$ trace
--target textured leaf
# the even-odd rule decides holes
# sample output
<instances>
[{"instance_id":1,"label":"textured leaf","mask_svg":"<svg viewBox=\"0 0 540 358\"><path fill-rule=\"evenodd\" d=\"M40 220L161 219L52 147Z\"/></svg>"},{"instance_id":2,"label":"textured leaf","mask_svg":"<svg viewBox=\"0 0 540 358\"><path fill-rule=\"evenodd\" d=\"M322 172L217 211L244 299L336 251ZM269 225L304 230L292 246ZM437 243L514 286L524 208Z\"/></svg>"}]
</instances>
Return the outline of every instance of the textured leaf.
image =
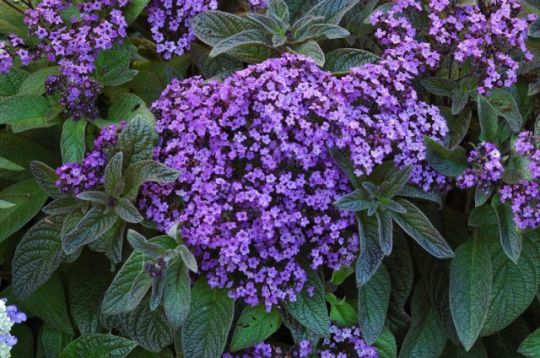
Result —
<instances>
[{"instance_id":1,"label":"textured leaf","mask_svg":"<svg viewBox=\"0 0 540 358\"><path fill-rule=\"evenodd\" d=\"M180 245L177 249L183 262L187 267L189 269L193 272L197 273L198 271L198 267L197 262L194 256L188 248L184 245Z\"/></svg>"},{"instance_id":2,"label":"textured leaf","mask_svg":"<svg viewBox=\"0 0 540 358\"><path fill-rule=\"evenodd\" d=\"M299 36L299 37L294 39L295 42L301 42L309 40L317 40L325 38L330 40L344 38L350 35L349 31L342 27L338 25L323 23L312 23L307 27L306 31Z\"/></svg>"},{"instance_id":3,"label":"textured leaf","mask_svg":"<svg viewBox=\"0 0 540 358\"><path fill-rule=\"evenodd\" d=\"M356 325L358 322L358 314L356 311L344 298L340 300L332 293L326 293L326 299L330 306L330 312L329 316L331 321L336 323L341 326L347 326Z\"/></svg>"},{"instance_id":4,"label":"textured leaf","mask_svg":"<svg viewBox=\"0 0 540 358\"><path fill-rule=\"evenodd\" d=\"M210 58L215 57L221 54L226 53L235 48L240 46L253 45L259 44L260 45L265 45L267 42L265 36L265 34L255 29L250 29L238 33L224 39L214 46L209 55Z\"/></svg>"},{"instance_id":5,"label":"textured leaf","mask_svg":"<svg viewBox=\"0 0 540 358\"><path fill-rule=\"evenodd\" d=\"M449 131L445 137L444 143L447 148L453 149L457 147L463 140L467 134L470 126L472 116L472 112L470 108L467 108L458 115L453 115L450 110L446 107L439 108L446 119Z\"/></svg>"},{"instance_id":6,"label":"textured leaf","mask_svg":"<svg viewBox=\"0 0 540 358\"><path fill-rule=\"evenodd\" d=\"M433 94L438 96L451 97L453 92L457 87L455 81L445 78L434 77L430 77L421 80L422 86L429 92Z\"/></svg>"},{"instance_id":7,"label":"textured leaf","mask_svg":"<svg viewBox=\"0 0 540 358\"><path fill-rule=\"evenodd\" d=\"M47 194L41 189L35 181L30 179L12 185L0 191L0 200L16 204L12 207L0 210L0 242L4 240L19 230L33 218L40 210L47 198Z\"/></svg>"},{"instance_id":8,"label":"textured leaf","mask_svg":"<svg viewBox=\"0 0 540 358\"><path fill-rule=\"evenodd\" d=\"M523 341L519 347L518 352L523 355L527 357L534 358L540 356L540 328L538 328Z\"/></svg>"},{"instance_id":9,"label":"textured leaf","mask_svg":"<svg viewBox=\"0 0 540 358\"><path fill-rule=\"evenodd\" d=\"M199 14L192 18L191 22L191 26L195 35L203 42L211 46L216 46L217 44L225 39L243 31L250 29L254 29L254 25L250 21L238 16L229 13L218 11L207 11Z\"/></svg>"},{"instance_id":10,"label":"textured leaf","mask_svg":"<svg viewBox=\"0 0 540 358\"><path fill-rule=\"evenodd\" d=\"M139 188L143 183L147 182L166 183L174 181L178 176L178 171L171 169L164 165L155 161L149 160L144 160L128 167L125 174L126 186L125 197L135 201L138 194Z\"/></svg>"},{"instance_id":11,"label":"textured leaf","mask_svg":"<svg viewBox=\"0 0 540 358\"><path fill-rule=\"evenodd\" d=\"M191 54L193 61L197 66L205 78L211 78L224 79L234 72L243 68L243 65L241 61L233 58L229 55L225 54L212 58L209 57L210 50L205 47L198 45L195 42L192 46L192 52Z\"/></svg>"},{"instance_id":12,"label":"textured leaf","mask_svg":"<svg viewBox=\"0 0 540 358\"><path fill-rule=\"evenodd\" d=\"M111 195L115 195L119 194L119 188L121 189L122 184L123 164L123 152L118 152L110 159L105 168L104 177L104 184L105 192Z\"/></svg>"},{"instance_id":13,"label":"textured leaf","mask_svg":"<svg viewBox=\"0 0 540 358\"><path fill-rule=\"evenodd\" d=\"M145 219L132 202L125 198L121 198L118 202L114 209L116 214L125 221L129 223L140 223Z\"/></svg>"},{"instance_id":14,"label":"textured leaf","mask_svg":"<svg viewBox=\"0 0 540 358\"><path fill-rule=\"evenodd\" d=\"M345 13L354 7L358 2L358 0L324 0L317 3L306 15L309 16L320 16L324 17L325 22L336 24L339 24Z\"/></svg>"},{"instance_id":15,"label":"textured leaf","mask_svg":"<svg viewBox=\"0 0 540 358\"><path fill-rule=\"evenodd\" d=\"M179 329L187 317L191 302L191 281L186 266L182 264L179 260L175 260L167 269L163 300L163 305L166 317L169 322L174 329Z\"/></svg>"},{"instance_id":16,"label":"textured leaf","mask_svg":"<svg viewBox=\"0 0 540 358\"><path fill-rule=\"evenodd\" d=\"M379 245L381 248L384 255L387 256L391 254L393 243L393 223L391 214L385 210L378 210L375 214L378 224L378 233Z\"/></svg>"},{"instance_id":17,"label":"textured leaf","mask_svg":"<svg viewBox=\"0 0 540 358\"><path fill-rule=\"evenodd\" d=\"M288 23L290 18L289 8L287 4L284 0L269 0L267 4L268 14L272 17L277 17L275 18L282 20L284 23Z\"/></svg>"},{"instance_id":18,"label":"textured leaf","mask_svg":"<svg viewBox=\"0 0 540 358\"><path fill-rule=\"evenodd\" d=\"M397 357L397 346L396 341L392 333L389 329L385 327L374 344L375 347L379 355L379 358L393 358Z\"/></svg>"},{"instance_id":19,"label":"textured leaf","mask_svg":"<svg viewBox=\"0 0 540 358\"><path fill-rule=\"evenodd\" d=\"M128 241L133 248L137 251L142 253L147 256L151 258L157 258L166 254L166 250L162 246L158 244L153 242L147 241L145 237L134 230L129 229L127 235Z\"/></svg>"},{"instance_id":20,"label":"textured leaf","mask_svg":"<svg viewBox=\"0 0 540 358\"><path fill-rule=\"evenodd\" d=\"M490 297L488 314L481 333L482 336L487 336L499 331L507 326L523 313L531 303L535 297L540 281L540 236L536 233L531 233L524 238L522 255L518 263L514 264L504 253L500 248L500 244L495 240L489 240L489 249L491 254L493 273L493 281L491 299Z\"/></svg>"},{"instance_id":21,"label":"textured leaf","mask_svg":"<svg viewBox=\"0 0 540 358\"><path fill-rule=\"evenodd\" d=\"M138 115L130 121L125 129L119 134L117 147L124 153L124 165L130 164L145 160L151 159L154 145L154 141L156 134L148 121Z\"/></svg>"},{"instance_id":22,"label":"textured leaf","mask_svg":"<svg viewBox=\"0 0 540 358\"><path fill-rule=\"evenodd\" d=\"M237 351L254 346L256 344L264 341L280 328L281 322L281 318L278 311L274 310L267 312L264 306L259 305L252 307L246 307L240 315L231 342L231 351Z\"/></svg>"},{"instance_id":23,"label":"textured leaf","mask_svg":"<svg viewBox=\"0 0 540 358\"><path fill-rule=\"evenodd\" d=\"M428 298L425 286L421 281L415 289L412 300L412 321L411 326L403 342L399 355L400 358L415 358L419 357L426 358L438 358L443 351L447 340L444 329L440 326Z\"/></svg>"},{"instance_id":24,"label":"textured leaf","mask_svg":"<svg viewBox=\"0 0 540 358\"><path fill-rule=\"evenodd\" d=\"M316 41L308 41L294 48L294 52L298 54L304 55L314 60L317 65L321 67L325 64L325 57L324 53Z\"/></svg>"},{"instance_id":25,"label":"textured leaf","mask_svg":"<svg viewBox=\"0 0 540 358\"><path fill-rule=\"evenodd\" d=\"M411 167L407 167L404 169L400 170L396 168L389 173L379 187L379 191L382 196L386 198L392 198L402 191L405 186L409 180L411 173Z\"/></svg>"},{"instance_id":26,"label":"textured leaf","mask_svg":"<svg viewBox=\"0 0 540 358\"><path fill-rule=\"evenodd\" d=\"M286 309L295 319L309 330L321 336L325 337L330 334L330 322L326 305L324 287L319 277L315 272L308 270L308 276L305 288L296 298L295 302L289 302L285 305ZM307 287L313 287L313 295L309 295L307 291Z\"/></svg>"},{"instance_id":27,"label":"textured leaf","mask_svg":"<svg viewBox=\"0 0 540 358\"><path fill-rule=\"evenodd\" d=\"M421 189L415 186L405 185L398 195L404 197L429 201L438 204L441 209L443 205L442 200L440 193L434 192L428 192Z\"/></svg>"},{"instance_id":28,"label":"textured leaf","mask_svg":"<svg viewBox=\"0 0 540 358\"><path fill-rule=\"evenodd\" d=\"M182 328L182 343L185 357L202 358L219 358L224 350L229 330L233 321L234 303L228 296L225 290L215 289L211 289L206 282L206 277L201 277L196 283L192 292L192 298L190 310L187 318Z\"/></svg>"},{"instance_id":29,"label":"textured leaf","mask_svg":"<svg viewBox=\"0 0 540 358\"><path fill-rule=\"evenodd\" d=\"M62 226L63 218L58 216L53 216L40 221L28 231L18 245L15 251L12 264L13 274L13 280L12 287L14 295L19 298L26 298L33 292L47 281L58 267L62 260L62 251L60 235Z\"/></svg>"},{"instance_id":30,"label":"textured leaf","mask_svg":"<svg viewBox=\"0 0 540 358\"><path fill-rule=\"evenodd\" d=\"M0 158L0 169L4 170L15 171L23 171L24 169L25 168L5 158L1 157Z\"/></svg>"},{"instance_id":31,"label":"textured leaf","mask_svg":"<svg viewBox=\"0 0 540 358\"><path fill-rule=\"evenodd\" d=\"M107 118L107 125L111 122L118 123L121 121L129 121L138 116L146 120L151 123L155 121L154 117L147 107L143 99L132 93L123 93L116 98L109 108Z\"/></svg>"},{"instance_id":32,"label":"textured leaf","mask_svg":"<svg viewBox=\"0 0 540 358\"><path fill-rule=\"evenodd\" d=\"M396 223L421 246L432 255L438 258L444 259L453 257L453 252L451 248L446 242L442 236L432 224L422 211L405 199L397 199L397 201L408 211L404 214L392 212L392 215Z\"/></svg>"},{"instance_id":33,"label":"textured leaf","mask_svg":"<svg viewBox=\"0 0 540 358\"><path fill-rule=\"evenodd\" d=\"M373 201L370 199L368 193L362 188L360 188L350 193L345 195L337 200L335 204L337 208L343 210L356 211L354 212L366 210L371 206Z\"/></svg>"},{"instance_id":34,"label":"textured leaf","mask_svg":"<svg viewBox=\"0 0 540 358\"><path fill-rule=\"evenodd\" d=\"M126 224L121 220L117 220L117 221L109 231L108 231L97 240L89 244L89 248L97 252L104 252L111 262L113 266L118 263L122 262L122 250L124 239L124 235Z\"/></svg>"},{"instance_id":35,"label":"textured leaf","mask_svg":"<svg viewBox=\"0 0 540 358\"><path fill-rule=\"evenodd\" d=\"M378 60L378 56L370 52L363 50L351 48L342 48L330 52L326 54L326 59L324 69L335 74L345 74L349 72L351 68L362 66L369 63L373 63Z\"/></svg>"},{"instance_id":36,"label":"textured leaf","mask_svg":"<svg viewBox=\"0 0 540 358\"><path fill-rule=\"evenodd\" d=\"M150 1L151 0L131 0L127 5L124 10L124 16L128 24L131 24L136 20L146 7Z\"/></svg>"},{"instance_id":37,"label":"textured leaf","mask_svg":"<svg viewBox=\"0 0 540 358\"><path fill-rule=\"evenodd\" d=\"M428 162L435 170L444 175L454 177L461 175L468 166L465 151L463 148L459 147L451 150L446 148L434 140L426 136L424 140L426 147L426 158Z\"/></svg>"},{"instance_id":38,"label":"textured leaf","mask_svg":"<svg viewBox=\"0 0 540 358\"><path fill-rule=\"evenodd\" d=\"M38 339L38 350L37 358L58 358L63 349L72 339L72 335L64 333L45 323L41 328Z\"/></svg>"},{"instance_id":39,"label":"textured leaf","mask_svg":"<svg viewBox=\"0 0 540 358\"><path fill-rule=\"evenodd\" d=\"M58 179L58 175L56 174L55 170L43 163L38 161L32 161L30 164L30 168L33 175L35 179L41 188L50 196L54 198L59 198L67 196L59 190L55 184Z\"/></svg>"},{"instance_id":40,"label":"textured leaf","mask_svg":"<svg viewBox=\"0 0 540 358\"><path fill-rule=\"evenodd\" d=\"M125 338L108 334L90 334L88 335L83 335L66 346L60 355L60 358L90 358L99 357L122 358L127 356L137 345L136 343Z\"/></svg>"},{"instance_id":41,"label":"textured leaf","mask_svg":"<svg viewBox=\"0 0 540 358\"><path fill-rule=\"evenodd\" d=\"M0 96L10 96L15 95L20 88L25 79L30 75L25 71L14 66L8 73L4 73L0 74Z\"/></svg>"},{"instance_id":42,"label":"textured leaf","mask_svg":"<svg viewBox=\"0 0 540 358\"><path fill-rule=\"evenodd\" d=\"M362 213L358 218L360 245L360 252L356 264L356 278L357 286L359 287L367 283L380 266L384 257L382 250L379 245L379 238L378 223L375 216L370 217Z\"/></svg>"},{"instance_id":43,"label":"textured leaf","mask_svg":"<svg viewBox=\"0 0 540 358\"><path fill-rule=\"evenodd\" d=\"M85 148L85 131L87 122L83 120L67 120L64 122L60 145L61 146L62 160L64 163L69 162L80 162L84 158Z\"/></svg>"},{"instance_id":44,"label":"textured leaf","mask_svg":"<svg viewBox=\"0 0 540 358\"><path fill-rule=\"evenodd\" d=\"M519 108L513 96L508 92L502 89L495 88L491 91L491 95L488 99L493 106L499 115L505 118L512 131L516 133L519 132L523 124L523 119L519 111Z\"/></svg>"},{"instance_id":45,"label":"textured leaf","mask_svg":"<svg viewBox=\"0 0 540 358\"><path fill-rule=\"evenodd\" d=\"M492 205L495 212L497 219L499 230L500 243L506 255L515 263L517 263L521 255L522 243L522 234L514 222L513 217L512 208L508 205L499 203L498 200L493 200Z\"/></svg>"},{"instance_id":46,"label":"textured leaf","mask_svg":"<svg viewBox=\"0 0 540 358\"><path fill-rule=\"evenodd\" d=\"M67 254L71 254L73 253L83 246L96 240L109 230L110 230L117 220L115 213L112 210L107 213L103 213L101 208L96 207L92 207L78 223L73 229L63 235L62 242L62 247Z\"/></svg>"},{"instance_id":47,"label":"textured leaf","mask_svg":"<svg viewBox=\"0 0 540 358\"><path fill-rule=\"evenodd\" d=\"M471 239L463 244L456 250L456 254L451 264L450 271L450 288L449 292L450 306L454 323L460 340L467 351L471 349L479 335L484 322L487 316L488 307L486 304L489 300L491 293L491 288L493 277L490 254L486 247L477 239Z\"/></svg>"},{"instance_id":48,"label":"textured leaf","mask_svg":"<svg viewBox=\"0 0 540 358\"><path fill-rule=\"evenodd\" d=\"M361 329L363 337L368 344L373 344L383 330L386 319L386 315L390 298L391 286L390 277L385 267L381 266L368 282L359 288L358 299L358 311L359 325Z\"/></svg>"},{"instance_id":49,"label":"textured leaf","mask_svg":"<svg viewBox=\"0 0 540 358\"><path fill-rule=\"evenodd\" d=\"M43 68L29 74L21 84L18 90L18 95L43 95L46 91L45 84L47 80L51 75L55 75L59 74L59 70L58 66L52 66Z\"/></svg>"},{"instance_id":50,"label":"textured leaf","mask_svg":"<svg viewBox=\"0 0 540 358\"><path fill-rule=\"evenodd\" d=\"M45 97L34 95L19 95L8 97L0 101L0 124L9 124L21 121L42 120L46 120L49 109L49 103Z\"/></svg>"},{"instance_id":51,"label":"textured leaf","mask_svg":"<svg viewBox=\"0 0 540 358\"><path fill-rule=\"evenodd\" d=\"M119 322L122 330L129 337L147 350L153 352L159 352L172 343L173 339L173 335L171 329L168 324L164 313L159 309L151 311L149 307L149 301L147 297L133 312L121 314Z\"/></svg>"},{"instance_id":52,"label":"textured leaf","mask_svg":"<svg viewBox=\"0 0 540 358\"><path fill-rule=\"evenodd\" d=\"M478 95L477 106L477 111L481 129L480 140L489 142L493 143L497 143L498 121L498 115L495 109L492 105L486 98L481 95Z\"/></svg>"}]
</instances>

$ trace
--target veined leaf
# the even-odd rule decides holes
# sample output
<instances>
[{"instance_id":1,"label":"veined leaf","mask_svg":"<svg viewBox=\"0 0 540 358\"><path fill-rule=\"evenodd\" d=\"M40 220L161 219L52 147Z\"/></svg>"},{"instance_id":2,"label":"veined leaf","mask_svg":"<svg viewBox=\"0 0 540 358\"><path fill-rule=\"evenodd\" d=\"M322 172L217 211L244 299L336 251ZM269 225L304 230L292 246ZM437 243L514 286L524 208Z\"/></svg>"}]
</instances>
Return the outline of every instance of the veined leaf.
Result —
<instances>
[{"instance_id":1,"label":"veined leaf","mask_svg":"<svg viewBox=\"0 0 540 358\"><path fill-rule=\"evenodd\" d=\"M391 288L390 277L385 267L381 266L369 281L359 288L358 299L358 309L359 325L361 329L363 337L368 344L373 344L382 332L386 319L386 315L390 298Z\"/></svg>"},{"instance_id":2,"label":"veined leaf","mask_svg":"<svg viewBox=\"0 0 540 358\"><path fill-rule=\"evenodd\" d=\"M0 124L9 124L21 121L29 121L39 119L46 120L48 111L50 109L48 100L45 97L36 95L18 95L14 96L8 97L0 101Z\"/></svg>"},{"instance_id":3,"label":"veined leaf","mask_svg":"<svg viewBox=\"0 0 540 358\"><path fill-rule=\"evenodd\" d=\"M461 175L467 167L467 160L464 148L458 147L451 150L446 148L442 145L429 137L425 137L424 141L426 146L426 158L428 162L435 170L444 175L454 177Z\"/></svg>"},{"instance_id":4,"label":"veined leaf","mask_svg":"<svg viewBox=\"0 0 540 358\"><path fill-rule=\"evenodd\" d=\"M492 206L495 212L498 224L500 241L502 247L506 255L515 263L517 263L521 255L522 243L522 234L513 220L512 208L506 204L501 204L496 196L492 202Z\"/></svg>"},{"instance_id":5,"label":"veined leaf","mask_svg":"<svg viewBox=\"0 0 540 358\"><path fill-rule=\"evenodd\" d=\"M188 273L187 267L180 262L180 260L175 260L167 269L166 279L163 298L163 307L168 321L174 329L180 329L186 318L189 312L191 301L191 280Z\"/></svg>"},{"instance_id":6,"label":"veined leaf","mask_svg":"<svg viewBox=\"0 0 540 358\"><path fill-rule=\"evenodd\" d=\"M490 102L482 95L478 95L477 104L477 110L481 129L480 140L492 143L497 143L498 121L498 115Z\"/></svg>"},{"instance_id":7,"label":"veined leaf","mask_svg":"<svg viewBox=\"0 0 540 358\"><path fill-rule=\"evenodd\" d=\"M378 222L375 216L369 216L362 214L357 217L359 230L360 244L360 253L356 263L356 278L357 286L360 287L367 283L378 269L384 257L384 253L380 247L379 240Z\"/></svg>"},{"instance_id":8,"label":"veined leaf","mask_svg":"<svg viewBox=\"0 0 540 358\"><path fill-rule=\"evenodd\" d=\"M215 46L220 42L227 38L246 30L254 29L254 25L248 20L236 15L220 11L207 11L199 14L192 18L191 22L191 26L196 36L205 43L211 46Z\"/></svg>"},{"instance_id":9,"label":"veined leaf","mask_svg":"<svg viewBox=\"0 0 540 358\"><path fill-rule=\"evenodd\" d=\"M258 30L250 29L238 33L224 39L214 46L209 55L210 58L215 57L223 53L226 53L235 48L240 46L251 45L263 45L267 44L265 34Z\"/></svg>"},{"instance_id":10,"label":"veined leaf","mask_svg":"<svg viewBox=\"0 0 540 358\"><path fill-rule=\"evenodd\" d=\"M351 48L342 48L330 52L326 54L326 59L324 69L335 74L345 74L349 72L351 68L362 66L366 64L376 62L379 58L373 53L363 50Z\"/></svg>"},{"instance_id":11,"label":"veined leaf","mask_svg":"<svg viewBox=\"0 0 540 358\"><path fill-rule=\"evenodd\" d=\"M305 16L320 16L324 17L325 21L329 23L338 24L346 13L356 5L360 1L356 0L323 0L316 4Z\"/></svg>"},{"instance_id":12,"label":"veined leaf","mask_svg":"<svg viewBox=\"0 0 540 358\"><path fill-rule=\"evenodd\" d=\"M39 185L47 194L53 198L61 198L66 196L66 194L62 193L59 189L55 184L58 179L58 175L56 174L55 170L43 163L38 161L31 161L30 164L30 168L33 175L35 179Z\"/></svg>"},{"instance_id":13,"label":"veined leaf","mask_svg":"<svg viewBox=\"0 0 540 358\"><path fill-rule=\"evenodd\" d=\"M96 334L83 335L76 339L66 346L60 355L60 358L90 358L99 357L122 358L127 356L137 345L135 342L125 338L108 334Z\"/></svg>"},{"instance_id":14,"label":"veined leaf","mask_svg":"<svg viewBox=\"0 0 540 358\"><path fill-rule=\"evenodd\" d=\"M540 327L532 333L520 344L518 352L523 355L530 358L534 358L540 356Z\"/></svg>"},{"instance_id":15,"label":"veined leaf","mask_svg":"<svg viewBox=\"0 0 540 358\"><path fill-rule=\"evenodd\" d=\"M308 41L294 48L294 52L300 54L304 55L314 60L317 65L321 67L325 64L325 57L324 53L316 41Z\"/></svg>"},{"instance_id":16,"label":"veined leaf","mask_svg":"<svg viewBox=\"0 0 540 358\"><path fill-rule=\"evenodd\" d=\"M83 160L85 152L85 133L87 122L83 120L75 120L69 119L64 122L63 127L60 145L61 146L62 160L64 163L71 162L79 162Z\"/></svg>"},{"instance_id":17,"label":"veined leaf","mask_svg":"<svg viewBox=\"0 0 540 358\"><path fill-rule=\"evenodd\" d=\"M169 168L161 163L151 160L145 160L129 166L124 176L126 181L125 186L125 197L132 200L135 200L138 194L139 188L143 183L148 182L164 183L171 182L177 179L178 175L177 171Z\"/></svg>"},{"instance_id":18,"label":"veined leaf","mask_svg":"<svg viewBox=\"0 0 540 358\"><path fill-rule=\"evenodd\" d=\"M258 305L260 306L247 307L243 310L238 320L231 342L231 351L238 351L250 347L264 341L280 328L281 322L281 318L278 311L274 310L267 312L264 306Z\"/></svg>"}]
</instances>

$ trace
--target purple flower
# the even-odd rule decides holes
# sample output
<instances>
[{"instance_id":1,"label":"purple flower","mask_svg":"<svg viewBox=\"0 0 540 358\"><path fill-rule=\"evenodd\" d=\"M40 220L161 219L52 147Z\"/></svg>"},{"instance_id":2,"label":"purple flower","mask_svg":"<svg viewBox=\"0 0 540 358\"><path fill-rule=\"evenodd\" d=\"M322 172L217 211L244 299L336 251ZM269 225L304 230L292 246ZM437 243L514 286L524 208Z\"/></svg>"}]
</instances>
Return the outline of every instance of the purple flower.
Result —
<instances>
[{"instance_id":1,"label":"purple flower","mask_svg":"<svg viewBox=\"0 0 540 358\"><path fill-rule=\"evenodd\" d=\"M494 144L483 142L474 150L470 152L467 159L472 168L466 169L464 173L456 179L457 186L463 189L472 187L477 185L482 190L487 192L491 188L500 181L504 169L501 160L501 154Z\"/></svg>"}]
</instances>

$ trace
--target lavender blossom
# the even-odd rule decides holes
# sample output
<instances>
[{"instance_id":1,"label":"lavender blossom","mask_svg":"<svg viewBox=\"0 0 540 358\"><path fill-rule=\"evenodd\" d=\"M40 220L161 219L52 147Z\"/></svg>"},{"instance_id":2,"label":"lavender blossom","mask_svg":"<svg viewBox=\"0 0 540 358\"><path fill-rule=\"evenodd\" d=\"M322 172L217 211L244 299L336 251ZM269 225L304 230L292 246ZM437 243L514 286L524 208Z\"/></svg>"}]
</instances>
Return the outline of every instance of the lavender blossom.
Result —
<instances>
[{"instance_id":1,"label":"lavender blossom","mask_svg":"<svg viewBox=\"0 0 540 358\"><path fill-rule=\"evenodd\" d=\"M6 303L7 303L6 299L0 299L0 357L10 357L12 348L17 342L17 338L10 333L11 330L14 324L25 322L27 318L25 314L19 311L15 305L11 305L7 306Z\"/></svg>"},{"instance_id":2,"label":"lavender blossom","mask_svg":"<svg viewBox=\"0 0 540 358\"><path fill-rule=\"evenodd\" d=\"M491 143L483 142L474 150L470 152L467 161L474 167L466 169L464 173L456 179L457 186L462 189L469 188L477 185L482 190L486 192L499 182L502 176L504 169L501 160L501 154L495 145Z\"/></svg>"}]
</instances>

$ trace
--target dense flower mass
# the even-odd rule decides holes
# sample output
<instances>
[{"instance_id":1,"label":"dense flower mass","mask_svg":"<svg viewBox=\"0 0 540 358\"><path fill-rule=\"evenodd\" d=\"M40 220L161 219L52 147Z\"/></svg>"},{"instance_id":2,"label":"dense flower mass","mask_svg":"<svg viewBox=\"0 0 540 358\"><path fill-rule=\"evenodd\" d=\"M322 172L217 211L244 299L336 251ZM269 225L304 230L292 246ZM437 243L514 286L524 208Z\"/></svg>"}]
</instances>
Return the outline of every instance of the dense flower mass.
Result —
<instances>
[{"instance_id":1,"label":"dense flower mass","mask_svg":"<svg viewBox=\"0 0 540 358\"><path fill-rule=\"evenodd\" d=\"M11 330L14 324L25 322L27 318L25 314L19 311L15 305L11 305L7 306L5 299L0 299L0 357L7 358L11 356L11 350L13 346L17 343L17 338L10 333Z\"/></svg>"},{"instance_id":2,"label":"dense flower mass","mask_svg":"<svg viewBox=\"0 0 540 358\"><path fill-rule=\"evenodd\" d=\"M463 189L472 187L477 185L482 191L487 191L500 181L504 169L501 160L501 153L494 144L482 142L475 150L470 152L467 159L472 168L466 169L464 173L456 179L457 186Z\"/></svg>"},{"instance_id":3,"label":"dense flower mass","mask_svg":"<svg viewBox=\"0 0 540 358\"><path fill-rule=\"evenodd\" d=\"M526 18L518 17L522 9L521 0L481 0L474 4L464 6L455 1L447 0L430 0L429 5L430 32L442 52L453 54L453 58L460 63L470 60L472 64L473 73L477 74L480 82L479 92L483 93L497 87L508 87L516 83L519 66L518 59L532 60L532 55L528 50L525 42L527 38L528 27L535 20L535 15L530 15Z\"/></svg>"},{"instance_id":4,"label":"dense flower mass","mask_svg":"<svg viewBox=\"0 0 540 358\"><path fill-rule=\"evenodd\" d=\"M30 61L45 57L50 61L58 64L60 68L60 76L51 76L47 82L47 91L49 95L58 92L61 97L60 102L69 116L76 119L82 117L94 118L98 116L96 101L101 89L96 80L91 76L95 68L95 60L101 51L109 49L127 35L127 24L121 10L128 4L129 0L97 0L77 2L69 0L43 0L33 8L26 10L24 21L28 26L29 35L33 36L39 41L35 47L27 48L21 39L12 35L9 42L0 42L0 73L7 71L11 68L15 54L26 66Z\"/></svg>"},{"instance_id":5,"label":"dense flower mass","mask_svg":"<svg viewBox=\"0 0 540 358\"><path fill-rule=\"evenodd\" d=\"M139 205L148 218L164 229L176 221L183 222L183 236L197 254L212 286L228 287L233 298L241 298L250 304L264 303L268 308L283 300L294 300L306 281L306 273L299 256L305 257L314 269L322 265L333 268L351 264L357 249L357 238L346 230L354 226L354 216L350 213L337 211L333 206L335 199L351 190L346 177L334 163L326 148L355 148L355 123L349 125L347 106L341 106L335 78L317 67L314 62L304 57L289 54L248 68L233 75L222 83L213 82L205 83L199 78L173 82L154 105L160 142L155 153L156 159L181 172L175 185L146 184Z\"/></svg>"},{"instance_id":6,"label":"dense flower mass","mask_svg":"<svg viewBox=\"0 0 540 358\"><path fill-rule=\"evenodd\" d=\"M103 174L107 161L108 151L116 144L118 137L118 133L125 128L126 124L123 122L119 125L111 125L101 130L94 142L94 147L92 151L87 154L81 163L76 162L66 163L59 167L56 171L58 178L56 185L62 192L76 194L93 189L102 184L103 184Z\"/></svg>"},{"instance_id":7,"label":"dense flower mass","mask_svg":"<svg viewBox=\"0 0 540 358\"><path fill-rule=\"evenodd\" d=\"M363 144L364 152L351 153L351 158L356 166L358 175L370 173L376 165L392 155L396 164L401 167L412 166L411 182L427 189L444 187L447 179L429 167L425 161L424 135L441 141L447 131L446 122L437 107L428 104L420 100L412 85L412 80L429 68L433 68L439 63L439 55L431 49L430 44L416 41L416 31L407 19L399 15L406 10L417 11L421 9L419 1L400 0L387 12L375 11L371 18L372 24L378 27L376 36L385 49L379 62L352 69L350 74L340 81L341 90L353 105L352 118L357 121L357 125L363 128L362 136L358 136L355 140Z\"/></svg>"},{"instance_id":8,"label":"dense flower mass","mask_svg":"<svg viewBox=\"0 0 540 358\"><path fill-rule=\"evenodd\" d=\"M501 200L510 202L516 224L522 229L540 227L540 139L531 132L526 131L519 134L514 146L516 153L523 156L528 160L528 167L530 176L530 180L521 180L518 184L504 185L500 190Z\"/></svg>"},{"instance_id":9,"label":"dense flower mass","mask_svg":"<svg viewBox=\"0 0 540 358\"><path fill-rule=\"evenodd\" d=\"M190 22L193 17L198 14L206 11L216 9L218 5L217 0L152 0L148 7L148 20L151 26L152 37L156 43L156 49L166 60L176 55L180 56L190 49L191 42L197 38L195 36L191 30Z\"/></svg>"}]
</instances>

